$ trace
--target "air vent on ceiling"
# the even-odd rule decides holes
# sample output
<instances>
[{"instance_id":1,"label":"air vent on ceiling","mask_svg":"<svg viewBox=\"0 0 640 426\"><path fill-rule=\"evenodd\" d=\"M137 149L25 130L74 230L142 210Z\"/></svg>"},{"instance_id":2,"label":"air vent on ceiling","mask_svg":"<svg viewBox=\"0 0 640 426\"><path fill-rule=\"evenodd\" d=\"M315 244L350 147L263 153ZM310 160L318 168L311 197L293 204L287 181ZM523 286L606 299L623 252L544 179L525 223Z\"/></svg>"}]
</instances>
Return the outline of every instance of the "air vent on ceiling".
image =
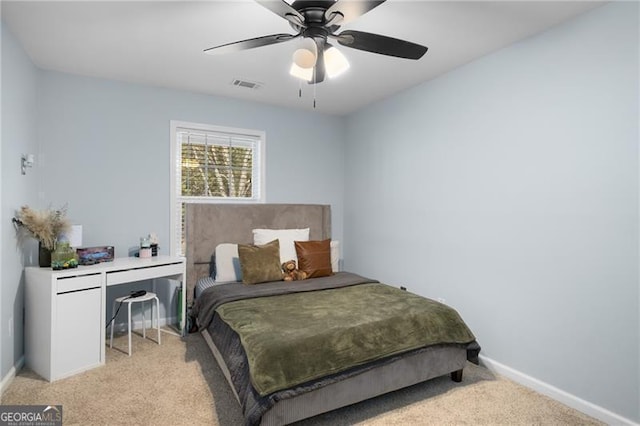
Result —
<instances>
[{"instance_id":1,"label":"air vent on ceiling","mask_svg":"<svg viewBox=\"0 0 640 426\"><path fill-rule=\"evenodd\" d=\"M238 79L234 79L231 84L235 86L240 87L256 90L260 88L262 85L261 83Z\"/></svg>"}]
</instances>

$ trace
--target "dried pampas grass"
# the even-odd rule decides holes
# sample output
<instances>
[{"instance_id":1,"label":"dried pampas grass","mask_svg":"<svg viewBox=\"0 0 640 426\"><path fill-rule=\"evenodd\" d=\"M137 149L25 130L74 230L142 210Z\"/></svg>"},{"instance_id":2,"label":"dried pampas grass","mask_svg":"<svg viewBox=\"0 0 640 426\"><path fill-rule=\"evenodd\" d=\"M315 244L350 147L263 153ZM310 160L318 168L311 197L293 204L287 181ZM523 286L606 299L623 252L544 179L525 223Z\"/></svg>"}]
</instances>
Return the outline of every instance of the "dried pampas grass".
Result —
<instances>
[{"instance_id":1,"label":"dried pampas grass","mask_svg":"<svg viewBox=\"0 0 640 426\"><path fill-rule=\"evenodd\" d=\"M27 206L22 206L14 222L27 231L33 237L40 241L43 247L53 251L55 244L60 235L70 230L71 225L66 216L66 205L57 210L49 209L38 211L34 210Z\"/></svg>"}]
</instances>

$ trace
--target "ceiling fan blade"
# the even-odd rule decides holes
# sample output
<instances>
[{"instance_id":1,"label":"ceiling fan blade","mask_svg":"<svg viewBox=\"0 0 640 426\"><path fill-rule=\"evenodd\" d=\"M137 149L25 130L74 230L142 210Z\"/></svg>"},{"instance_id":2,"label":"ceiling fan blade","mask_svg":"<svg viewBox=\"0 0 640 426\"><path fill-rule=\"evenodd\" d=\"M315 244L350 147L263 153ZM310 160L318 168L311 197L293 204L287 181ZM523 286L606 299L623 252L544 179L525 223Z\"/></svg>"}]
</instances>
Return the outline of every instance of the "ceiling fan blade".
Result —
<instances>
[{"instance_id":1,"label":"ceiling fan blade","mask_svg":"<svg viewBox=\"0 0 640 426\"><path fill-rule=\"evenodd\" d=\"M358 31L346 30L338 35L334 36L341 45L364 51L407 59L419 59L427 52L428 48L424 46L410 42L381 35Z\"/></svg>"},{"instance_id":2,"label":"ceiling fan blade","mask_svg":"<svg viewBox=\"0 0 640 426\"><path fill-rule=\"evenodd\" d=\"M306 28L305 20L304 16L291 6L283 0L254 0L259 4L268 9L277 15L287 20L300 27Z\"/></svg>"},{"instance_id":3,"label":"ceiling fan blade","mask_svg":"<svg viewBox=\"0 0 640 426\"><path fill-rule=\"evenodd\" d=\"M325 19L337 25L343 25L363 15L386 1L386 0L359 1L347 0L338 0L325 11ZM331 20L335 18L335 22Z\"/></svg>"},{"instance_id":4,"label":"ceiling fan blade","mask_svg":"<svg viewBox=\"0 0 640 426\"><path fill-rule=\"evenodd\" d=\"M299 36L300 35L282 34L275 34L271 35L265 36L224 44L206 49L203 51L208 54L222 54L231 53L254 48L275 44L291 40Z\"/></svg>"}]
</instances>

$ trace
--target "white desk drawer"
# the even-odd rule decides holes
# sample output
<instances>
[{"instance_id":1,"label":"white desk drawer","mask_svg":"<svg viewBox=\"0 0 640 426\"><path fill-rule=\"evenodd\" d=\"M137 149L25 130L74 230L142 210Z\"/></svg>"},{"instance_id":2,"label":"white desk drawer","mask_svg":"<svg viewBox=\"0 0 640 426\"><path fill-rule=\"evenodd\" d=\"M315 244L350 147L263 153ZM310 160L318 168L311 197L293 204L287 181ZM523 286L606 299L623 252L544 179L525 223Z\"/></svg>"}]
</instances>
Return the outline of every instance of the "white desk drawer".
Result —
<instances>
[{"instance_id":1,"label":"white desk drawer","mask_svg":"<svg viewBox=\"0 0 640 426\"><path fill-rule=\"evenodd\" d=\"M150 265L145 267L114 272L108 272L106 275L106 284L107 286L150 279L172 276L179 275L184 272L184 263L177 263L179 264L159 265Z\"/></svg>"},{"instance_id":2,"label":"white desk drawer","mask_svg":"<svg viewBox=\"0 0 640 426\"><path fill-rule=\"evenodd\" d=\"M64 277L56 279L57 285L57 293L67 292L80 290L97 287L101 287L101 278L100 274L93 274L91 275L87 275L71 277Z\"/></svg>"}]
</instances>

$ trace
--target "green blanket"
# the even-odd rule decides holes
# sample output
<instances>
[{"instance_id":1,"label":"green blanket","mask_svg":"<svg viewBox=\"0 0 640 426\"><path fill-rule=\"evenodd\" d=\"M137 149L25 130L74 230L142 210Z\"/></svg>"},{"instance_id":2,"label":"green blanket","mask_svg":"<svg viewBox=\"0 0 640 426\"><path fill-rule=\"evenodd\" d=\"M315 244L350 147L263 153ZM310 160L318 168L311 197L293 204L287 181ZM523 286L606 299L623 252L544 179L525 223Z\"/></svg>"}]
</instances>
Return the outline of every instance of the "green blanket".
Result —
<instances>
[{"instance_id":1,"label":"green blanket","mask_svg":"<svg viewBox=\"0 0 640 426\"><path fill-rule=\"evenodd\" d=\"M255 298L230 302L217 307L216 312L239 336L246 350L252 383L257 392L263 395L287 388L368 362L414 349L437 344L466 344L476 340L456 311L442 304L384 284L372 283L342 288Z\"/></svg>"}]
</instances>

